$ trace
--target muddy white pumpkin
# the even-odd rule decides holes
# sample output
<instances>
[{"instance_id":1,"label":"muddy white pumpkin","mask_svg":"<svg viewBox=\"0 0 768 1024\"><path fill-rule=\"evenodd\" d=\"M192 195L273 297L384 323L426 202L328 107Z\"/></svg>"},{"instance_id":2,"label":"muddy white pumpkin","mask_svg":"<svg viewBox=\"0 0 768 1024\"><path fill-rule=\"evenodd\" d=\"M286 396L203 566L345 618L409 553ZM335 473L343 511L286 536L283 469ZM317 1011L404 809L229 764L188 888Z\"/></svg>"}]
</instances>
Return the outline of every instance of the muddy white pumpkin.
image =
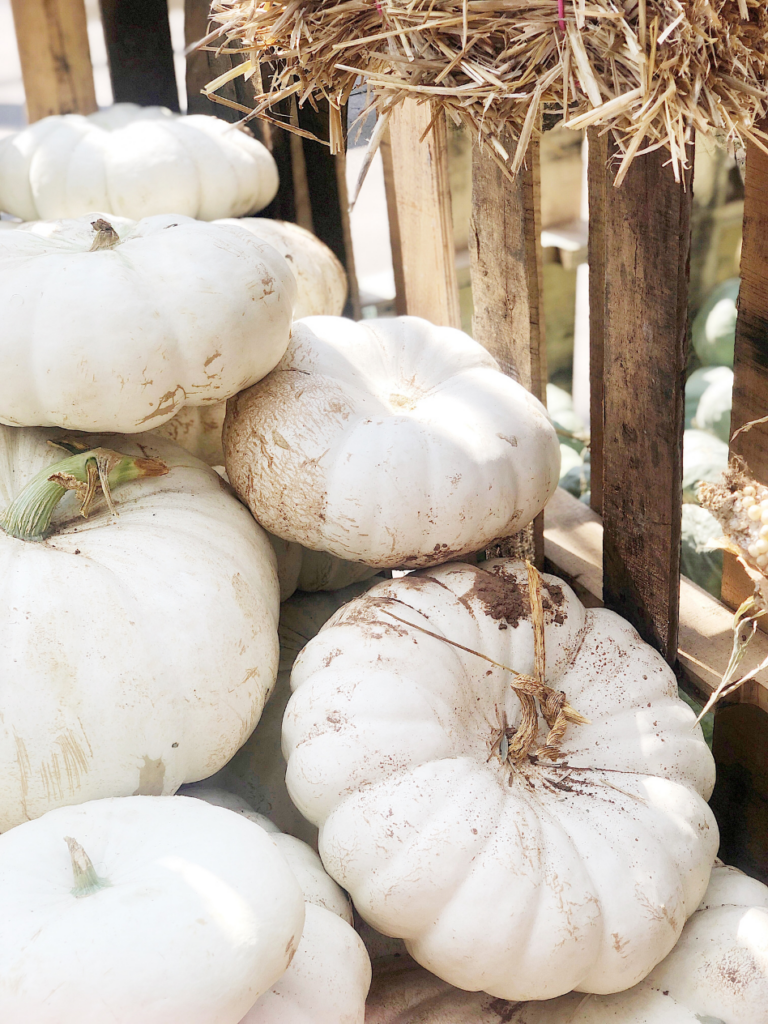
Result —
<instances>
[{"instance_id":1,"label":"muddy white pumpkin","mask_svg":"<svg viewBox=\"0 0 768 1024\"><path fill-rule=\"evenodd\" d=\"M249 1007L285 973L299 944L304 920L304 900L295 876L266 833L235 813L182 797L135 797L95 801L57 810L0 836L0 1018L6 1024L125 1024L237 1024Z\"/></svg>"},{"instance_id":2,"label":"muddy white pumpkin","mask_svg":"<svg viewBox=\"0 0 768 1024\"><path fill-rule=\"evenodd\" d=\"M531 621L531 597L523 564L496 560L481 567L453 564L382 583L335 614L295 661L283 731L289 793L303 815L320 827L319 849L327 871L349 892L361 916L383 934L402 937L415 960L455 986L513 1000L546 999L574 989L606 993L634 986L668 953L705 891L719 838L706 800L714 781L713 761L689 708L677 698L676 678L663 660L620 617L606 610L586 610L566 585L545 575L542 597L545 624L538 653ZM537 680L544 652L546 690Z\"/></svg>"},{"instance_id":3,"label":"muddy white pumpkin","mask_svg":"<svg viewBox=\"0 0 768 1024\"><path fill-rule=\"evenodd\" d=\"M353 928L352 910L347 896L326 873L318 856L308 845L291 835L284 834L267 818L254 812L247 802L227 792L204 784L184 787L188 795L237 811L267 832L296 877L305 899L305 921L300 943L290 966L269 991L263 994L243 1019L242 1024L364 1024L366 999L371 979L371 965L364 944Z\"/></svg>"},{"instance_id":4,"label":"muddy white pumpkin","mask_svg":"<svg viewBox=\"0 0 768 1024\"><path fill-rule=\"evenodd\" d=\"M309 318L295 323L289 350L267 380L230 400L224 430L224 451L230 482L268 532L310 548L379 567L415 567L443 562L519 531L540 511L558 484L559 451L556 434L540 403L500 370L492 356L463 333L410 317L353 323L340 318Z\"/></svg>"},{"instance_id":5,"label":"muddy white pumpkin","mask_svg":"<svg viewBox=\"0 0 768 1024\"><path fill-rule=\"evenodd\" d=\"M49 116L0 141L0 209L26 220L71 218L98 211L134 219L165 213L183 214L201 220L241 216L262 209L273 199L278 187L277 167L269 151L249 133L210 115L179 116L162 107L140 107L131 103L121 103L87 116L75 114Z\"/></svg>"},{"instance_id":6,"label":"muddy white pumpkin","mask_svg":"<svg viewBox=\"0 0 768 1024\"><path fill-rule=\"evenodd\" d=\"M42 222L0 233L0 305L5 312L0 339L0 422L16 426L52 425L91 431L136 432L151 429L170 419L183 404L216 404L265 375L281 359L289 340L295 289L294 279L284 258L256 237L227 225L210 225L175 215L152 216L137 223L94 215L70 221Z\"/></svg>"},{"instance_id":7,"label":"muddy white pumpkin","mask_svg":"<svg viewBox=\"0 0 768 1024\"><path fill-rule=\"evenodd\" d=\"M143 434L136 437L85 435L76 443L92 452L58 451L46 442L66 436L51 430L0 428L0 626L0 777L0 832L61 805L108 796L173 793L184 782L206 778L222 767L252 732L275 681L277 669L279 595L274 555L266 536L214 472L165 439ZM115 516L97 490L101 475L114 487ZM77 514L80 500L91 513L87 520ZM55 507L50 528L44 521Z\"/></svg>"},{"instance_id":8,"label":"muddy white pumpkin","mask_svg":"<svg viewBox=\"0 0 768 1024\"><path fill-rule=\"evenodd\" d=\"M768 1002L768 887L731 867L716 865L702 903L687 923L675 948L642 983L625 992L609 996L573 994L537 1003L515 1004L485 994L459 991L413 963L393 960L378 965L367 1007L366 1024L534 1024L739 1024L754 1024L765 1019Z\"/></svg>"},{"instance_id":9,"label":"muddy white pumpkin","mask_svg":"<svg viewBox=\"0 0 768 1024\"><path fill-rule=\"evenodd\" d=\"M297 292L293 315L295 319L313 315L341 315L346 300L347 281L344 269L332 251L310 232L295 224L263 218L241 218L216 221L219 223L242 228L273 248L285 258L296 280ZM185 405L165 424L159 428L159 432L175 441L211 466L223 465L222 431L226 410L226 401L211 406Z\"/></svg>"}]
</instances>

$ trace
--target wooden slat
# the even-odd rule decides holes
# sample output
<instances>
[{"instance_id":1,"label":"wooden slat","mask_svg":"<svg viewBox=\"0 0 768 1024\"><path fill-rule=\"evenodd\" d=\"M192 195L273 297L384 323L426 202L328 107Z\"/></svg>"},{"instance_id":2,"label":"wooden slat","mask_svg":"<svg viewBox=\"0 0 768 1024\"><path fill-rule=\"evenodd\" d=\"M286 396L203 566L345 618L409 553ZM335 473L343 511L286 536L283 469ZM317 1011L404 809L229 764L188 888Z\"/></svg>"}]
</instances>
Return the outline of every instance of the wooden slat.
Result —
<instances>
[{"instance_id":1,"label":"wooden slat","mask_svg":"<svg viewBox=\"0 0 768 1024\"><path fill-rule=\"evenodd\" d=\"M402 243L398 216L391 142L389 131L387 130L380 144L388 217L391 252L395 285L395 312L398 317L407 313L405 287L405 279L402 260Z\"/></svg>"},{"instance_id":2,"label":"wooden slat","mask_svg":"<svg viewBox=\"0 0 768 1024\"><path fill-rule=\"evenodd\" d=\"M390 125L395 190L399 225L407 312L427 319L438 325L460 327L458 288L455 265L448 170L446 125L442 115L437 117L423 142L421 137L433 121L434 113L431 104L408 99L392 113Z\"/></svg>"},{"instance_id":3,"label":"wooden slat","mask_svg":"<svg viewBox=\"0 0 768 1024\"><path fill-rule=\"evenodd\" d=\"M12 0L12 9L26 98L27 117L30 123L51 114L77 113L88 114L97 109L87 30L87 23L84 0Z\"/></svg>"},{"instance_id":4,"label":"wooden slat","mask_svg":"<svg viewBox=\"0 0 768 1024\"><path fill-rule=\"evenodd\" d=\"M605 214L607 190L611 187L606 169L608 160L608 144L606 135L601 135L597 129L589 129L587 133L588 145L589 264L590 346L590 442L591 470L590 474L591 506L598 514L602 514L603 476L604 390L604 333L605 261Z\"/></svg>"},{"instance_id":5,"label":"wooden slat","mask_svg":"<svg viewBox=\"0 0 768 1024\"><path fill-rule=\"evenodd\" d=\"M553 570L571 582L580 597L587 597L588 605L601 604L603 593L603 526L600 518L587 506L559 488L545 510L545 555ZM690 689L707 698L717 686L728 663L732 645L732 611L685 577L681 577L678 666ZM754 705L768 713L768 670L763 670L754 681L745 685L732 697L731 701ZM745 672L768 657L768 637L758 632L750 645L742 667Z\"/></svg>"},{"instance_id":6,"label":"wooden slat","mask_svg":"<svg viewBox=\"0 0 768 1024\"><path fill-rule=\"evenodd\" d=\"M732 433L747 422L768 414L768 155L755 146L749 145L747 155L745 186L744 227L741 262L741 282L735 346L733 398L731 425ZM745 458L753 475L768 484L768 424L760 424L735 439L731 451ZM724 602L735 609L752 591L752 587L743 571L733 557L725 555L722 594Z\"/></svg>"},{"instance_id":7,"label":"wooden slat","mask_svg":"<svg viewBox=\"0 0 768 1024\"><path fill-rule=\"evenodd\" d=\"M179 100L174 65L167 0L99 0L113 94L115 102L132 102L143 106L158 105L179 111Z\"/></svg>"},{"instance_id":8,"label":"wooden slat","mask_svg":"<svg viewBox=\"0 0 768 1024\"><path fill-rule=\"evenodd\" d=\"M685 371L687 348L687 294L693 173L687 172L682 184L675 183L665 150L636 158L620 188L606 188L604 212L605 292L593 315L602 317L604 383L603 450L604 593L606 604L631 621L645 639L673 661L677 648L678 606L682 494L682 445ZM593 174L614 172L593 167Z\"/></svg>"},{"instance_id":9,"label":"wooden slat","mask_svg":"<svg viewBox=\"0 0 768 1024\"><path fill-rule=\"evenodd\" d=\"M331 155L329 147L311 140L303 139L302 143L314 232L335 254L345 268L349 284L348 303L344 313L358 320L361 314L350 228L346 179L346 160L343 154L337 156ZM329 106L327 101L318 101L316 110L308 104L298 110L298 125L323 140L329 139ZM346 107L341 116L346 123Z\"/></svg>"},{"instance_id":10,"label":"wooden slat","mask_svg":"<svg viewBox=\"0 0 768 1024\"><path fill-rule=\"evenodd\" d=\"M473 336L494 355L504 372L512 376L541 400L546 402L547 371L543 306L542 262L540 240L541 228L540 150L538 138L532 138L524 166L513 181L487 151L475 146L472 163L472 207L469 242L474 312ZM541 565L543 555L543 519L540 515L527 530L528 555ZM516 141L509 134L500 140L510 154L514 153ZM515 542L515 555L520 544L519 537ZM505 555L514 553L505 549L501 553Z\"/></svg>"}]
</instances>

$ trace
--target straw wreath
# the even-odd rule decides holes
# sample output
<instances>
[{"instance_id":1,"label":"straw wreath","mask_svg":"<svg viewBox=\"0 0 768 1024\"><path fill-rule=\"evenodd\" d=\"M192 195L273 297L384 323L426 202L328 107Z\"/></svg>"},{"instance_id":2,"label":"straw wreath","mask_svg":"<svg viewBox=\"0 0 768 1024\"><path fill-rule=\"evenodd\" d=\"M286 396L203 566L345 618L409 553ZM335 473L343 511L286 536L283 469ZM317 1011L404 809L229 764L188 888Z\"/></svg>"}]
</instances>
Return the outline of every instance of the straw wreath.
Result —
<instances>
[{"instance_id":1,"label":"straw wreath","mask_svg":"<svg viewBox=\"0 0 768 1024\"><path fill-rule=\"evenodd\" d=\"M301 104L320 96L328 100L332 111L329 143L333 152L342 147L340 110L361 78L368 88L381 122L406 97L433 101L436 115L444 110L456 123L463 123L513 171L519 167L542 108L561 113L566 125L576 130L591 125L612 129L622 156L616 183L620 183L635 155L666 146L677 179L686 165L686 146L695 130L719 135L732 148L751 140L764 148L768 137L757 125L767 114L768 4L761 0L445 0L213 0L214 29L202 44L248 55L248 59L208 86L210 94L239 73L256 79L256 102L250 116L270 118L269 107L291 95ZM268 89L262 89L257 67L266 60L273 69ZM517 142L513 155L501 140L507 130Z\"/></svg>"}]
</instances>

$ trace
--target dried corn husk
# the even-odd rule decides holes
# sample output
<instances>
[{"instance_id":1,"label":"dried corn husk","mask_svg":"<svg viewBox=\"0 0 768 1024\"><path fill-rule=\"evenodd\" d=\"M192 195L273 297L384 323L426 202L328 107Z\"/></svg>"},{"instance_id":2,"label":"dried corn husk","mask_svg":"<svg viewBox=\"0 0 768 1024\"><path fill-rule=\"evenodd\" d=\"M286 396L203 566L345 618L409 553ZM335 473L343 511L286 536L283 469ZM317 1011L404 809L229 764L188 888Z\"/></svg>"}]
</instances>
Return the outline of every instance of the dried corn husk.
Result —
<instances>
[{"instance_id":1,"label":"dried corn husk","mask_svg":"<svg viewBox=\"0 0 768 1024\"><path fill-rule=\"evenodd\" d=\"M569 127L599 126L612 129L621 154L617 184L636 155L663 146L668 149L676 178L681 179L693 130L720 135L733 148L751 139L764 148L768 137L755 126L768 112L765 78L768 59L768 8L763 0L527 0L213 0L214 29L205 40L248 55L241 73L252 76L254 55L276 68L268 91L258 94L252 116L271 117L267 112L278 100L295 95L300 104L321 95L332 107L330 148L337 152L342 139L340 111L360 77L370 87L371 105L384 115L407 97L431 100L457 122L468 126L497 159L514 170L521 162L541 104L562 114ZM499 141L505 127L519 140L514 160Z\"/></svg>"}]
</instances>

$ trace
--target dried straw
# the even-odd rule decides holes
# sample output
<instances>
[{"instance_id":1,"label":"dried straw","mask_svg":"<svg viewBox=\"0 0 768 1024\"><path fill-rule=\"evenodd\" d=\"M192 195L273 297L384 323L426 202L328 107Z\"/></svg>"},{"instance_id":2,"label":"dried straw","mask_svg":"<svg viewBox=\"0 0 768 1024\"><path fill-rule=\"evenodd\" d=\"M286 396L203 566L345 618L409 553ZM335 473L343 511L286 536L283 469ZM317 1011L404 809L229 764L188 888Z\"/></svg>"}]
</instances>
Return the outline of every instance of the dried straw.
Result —
<instances>
[{"instance_id":1,"label":"dried straw","mask_svg":"<svg viewBox=\"0 0 768 1024\"><path fill-rule=\"evenodd\" d=\"M253 77L257 61L268 61L274 69L267 91L259 92L251 116L270 118L269 107L291 95L301 104L322 96L331 103L331 151L342 147L341 110L360 78L369 86L372 107L385 116L407 97L431 100L457 123L466 124L482 143L489 144L496 159L515 170L521 164L541 106L561 112L568 127L577 129L592 125L612 129L622 155L617 181L621 180L635 155L665 146L678 180L687 161L686 148L694 130L720 135L731 148L751 139L763 148L768 136L755 126L768 112L765 72L768 59L768 12L765 0L547 0L237 0L214 0L212 16L217 27L202 42L248 55L239 72ZM518 143L513 156L502 142L506 129Z\"/></svg>"}]
</instances>

